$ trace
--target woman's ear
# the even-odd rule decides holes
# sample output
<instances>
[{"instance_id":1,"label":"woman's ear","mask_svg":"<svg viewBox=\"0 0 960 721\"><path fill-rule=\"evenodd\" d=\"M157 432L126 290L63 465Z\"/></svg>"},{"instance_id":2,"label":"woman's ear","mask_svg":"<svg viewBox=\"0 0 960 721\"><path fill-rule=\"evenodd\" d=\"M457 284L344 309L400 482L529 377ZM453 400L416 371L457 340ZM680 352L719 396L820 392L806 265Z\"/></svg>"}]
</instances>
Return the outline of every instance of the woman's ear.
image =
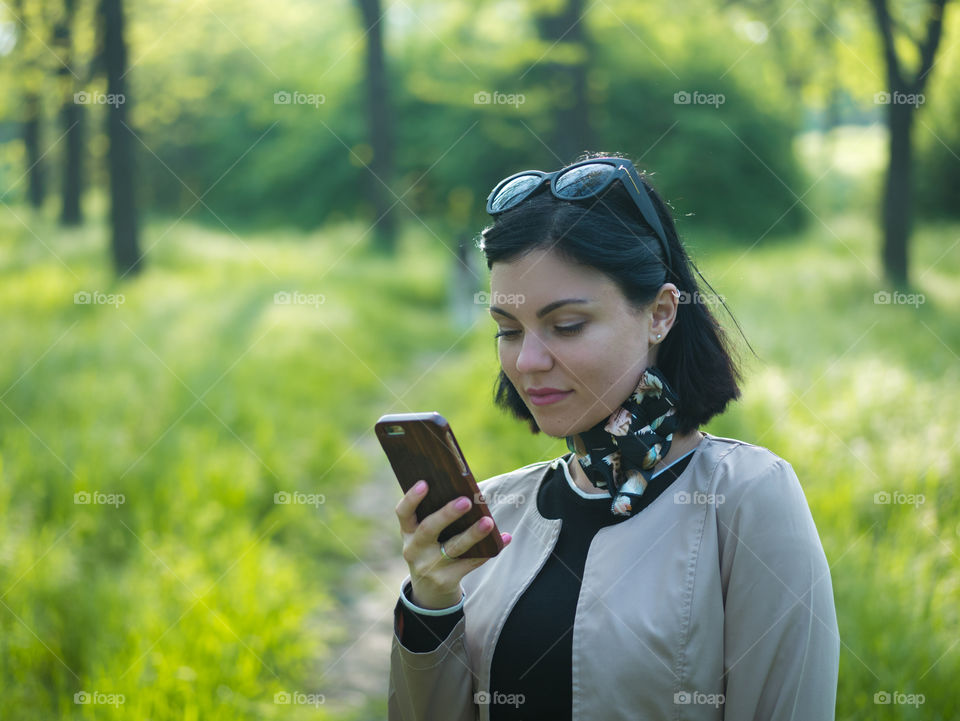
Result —
<instances>
[{"instance_id":1,"label":"woman's ear","mask_svg":"<svg viewBox=\"0 0 960 721\"><path fill-rule=\"evenodd\" d=\"M650 344L657 344L663 341L675 321L679 300L680 293L673 283L665 283L660 290L650 305L651 319L650 332L651 336L649 340Z\"/></svg>"}]
</instances>

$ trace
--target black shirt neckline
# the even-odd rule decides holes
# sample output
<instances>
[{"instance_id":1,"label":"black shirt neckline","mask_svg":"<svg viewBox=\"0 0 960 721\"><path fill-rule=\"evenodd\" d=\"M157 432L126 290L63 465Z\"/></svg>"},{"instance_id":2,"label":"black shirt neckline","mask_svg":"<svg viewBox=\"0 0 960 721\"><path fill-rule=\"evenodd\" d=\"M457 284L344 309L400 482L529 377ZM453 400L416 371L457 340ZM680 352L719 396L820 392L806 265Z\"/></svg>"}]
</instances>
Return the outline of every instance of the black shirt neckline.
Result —
<instances>
[{"instance_id":1,"label":"black shirt neckline","mask_svg":"<svg viewBox=\"0 0 960 721\"><path fill-rule=\"evenodd\" d=\"M596 498L586 498L578 494L570 485L566 477L562 465L559 461L555 470L541 485L537 497L537 509L544 518L552 519L563 518L571 514L604 526L627 520L633 516L616 516L609 510L613 499L607 494L596 494ZM640 512L670 486L676 479L680 477L696 455L699 445L683 458L675 462L657 474L651 479L643 497L644 501ZM576 462L572 451L562 456L567 463Z\"/></svg>"}]
</instances>

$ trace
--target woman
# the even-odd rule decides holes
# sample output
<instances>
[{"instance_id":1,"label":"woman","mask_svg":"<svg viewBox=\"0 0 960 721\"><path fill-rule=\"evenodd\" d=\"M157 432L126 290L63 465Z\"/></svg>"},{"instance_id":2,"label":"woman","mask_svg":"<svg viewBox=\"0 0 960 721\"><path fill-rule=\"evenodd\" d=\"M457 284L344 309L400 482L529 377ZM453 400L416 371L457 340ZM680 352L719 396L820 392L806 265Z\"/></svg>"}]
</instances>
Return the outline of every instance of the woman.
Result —
<instances>
[{"instance_id":1,"label":"woman","mask_svg":"<svg viewBox=\"0 0 960 721\"><path fill-rule=\"evenodd\" d=\"M802 489L790 464L763 447L698 430L740 395L738 372L722 330L709 310L665 204L625 157L595 156L550 174L526 170L496 185L486 207L496 221L482 233L482 246L491 274L491 316L496 320L500 366L495 402L538 432L566 440L570 453L488 479L479 484L507 545L492 559L457 559L492 528L486 519L439 545L438 534L471 506L470 498L456 500L418 523L414 510L427 489L421 481L396 506L409 570L396 607L388 705L390 720L572 719L578 721L698 719L819 721L834 718L839 656L839 640L829 567Z\"/></svg>"}]
</instances>

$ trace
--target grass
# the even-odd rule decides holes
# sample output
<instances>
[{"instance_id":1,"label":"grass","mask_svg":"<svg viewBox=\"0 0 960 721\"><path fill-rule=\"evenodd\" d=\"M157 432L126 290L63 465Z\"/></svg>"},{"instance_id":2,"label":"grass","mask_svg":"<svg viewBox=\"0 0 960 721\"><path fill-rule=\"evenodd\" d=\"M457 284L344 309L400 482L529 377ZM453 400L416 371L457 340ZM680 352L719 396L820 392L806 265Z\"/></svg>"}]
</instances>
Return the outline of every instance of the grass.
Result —
<instances>
[{"instance_id":1,"label":"grass","mask_svg":"<svg viewBox=\"0 0 960 721\"><path fill-rule=\"evenodd\" d=\"M381 379L402 375L422 349L441 346L452 338L441 310L445 290L434 258L409 255L399 263L369 262L353 253L336 262L361 232L356 226L309 238L245 239L246 247L229 235L182 224L163 237L143 278L116 283L105 266L97 228L62 234L39 218L30 219L36 238L8 214L0 219L0 293L4 362L0 371L0 513L5 531L0 540L0 636L4 707L18 710L18 718L317 718L315 707L274 704L276 692L323 694L322 671L331 663L330 644L345 640L335 623L338 579L364 547L365 527L345 510L345 498L369 474L371 461L351 447L394 397ZM276 504L275 492L324 494L320 506ZM75 692L124 695L119 706L73 704ZM123 295L115 304L74 304L77 292ZM275 293L324 296L322 304L275 303ZM77 493L98 494L109 503L75 504ZM148 242L164 234L160 226L147 229Z\"/></svg>"},{"instance_id":2,"label":"grass","mask_svg":"<svg viewBox=\"0 0 960 721\"><path fill-rule=\"evenodd\" d=\"M377 260L352 247L364 229L351 224L313 234L247 237L186 224L148 226L144 244L155 243L145 275L118 283L110 278L97 225L67 234L24 214L36 237L6 210L0 213L0 332L4 350L0 374L0 695L16 718L287 719L342 718L323 706L275 704L276 693L322 694L332 645L345 639L335 623L341 574L363 549L368 528L346 510L345 498L385 460L367 457L355 445L381 413L436 409L448 417L478 479L565 452L562 440L533 436L490 404L496 367L492 322L480 312L472 329L455 328L444 309L451 255L414 226L395 261ZM958 715L960 654L955 645L960 574L960 496L956 489L960 384L960 226L920 227L910 252L921 305L880 304L877 229L861 215L831 215L791 241L755 245L723 237L686 239L701 270L732 310L761 359L753 358L732 330L745 360L743 398L705 430L766 446L792 463L803 485L832 570L842 644L837 719L951 719ZM122 706L74 704L74 693L124 694ZM924 694L923 706L874 704L875 693ZM274 503L279 491L325 494L319 506ZM79 291L124 295L118 305L73 303ZM123 494L121 505L77 504L74 493ZM876 503L881 492L922 495L923 503ZM323 303L276 303L278 293L322 295Z\"/></svg>"}]
</instances>

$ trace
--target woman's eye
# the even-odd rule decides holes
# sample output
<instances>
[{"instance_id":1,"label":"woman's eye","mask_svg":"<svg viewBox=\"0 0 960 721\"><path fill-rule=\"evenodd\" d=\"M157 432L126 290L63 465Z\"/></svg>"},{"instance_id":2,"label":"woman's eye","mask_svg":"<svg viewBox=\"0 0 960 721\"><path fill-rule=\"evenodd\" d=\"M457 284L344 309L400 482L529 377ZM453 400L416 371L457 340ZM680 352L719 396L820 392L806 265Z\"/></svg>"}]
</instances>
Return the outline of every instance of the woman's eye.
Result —
<instances>
[{"instance_id":1,"label":"woman's eye","mask_svg":"<svg viewBox=\"0 0 960 721\"><path fill-rule=\"evenodd\" d=\"M585 323L574 324L576 325L564 326L556 326L556 331L565 335L575 335L579 333L584 327Z\"/></svg>"},{"instance_id":2,"label":"woman's eye","mask_svg":"<svg viewBox=\"0 0 960 721\"><path fill-rule=\"evenodd\" d=\"M555 326L555 330L562 335L572 336L577 334L584 328L585 322L573 325L565 326ZM493 337L498 338L509 338L517 335L522 331L514 330L501 330Z\"/></svg>"}]
</instances>

